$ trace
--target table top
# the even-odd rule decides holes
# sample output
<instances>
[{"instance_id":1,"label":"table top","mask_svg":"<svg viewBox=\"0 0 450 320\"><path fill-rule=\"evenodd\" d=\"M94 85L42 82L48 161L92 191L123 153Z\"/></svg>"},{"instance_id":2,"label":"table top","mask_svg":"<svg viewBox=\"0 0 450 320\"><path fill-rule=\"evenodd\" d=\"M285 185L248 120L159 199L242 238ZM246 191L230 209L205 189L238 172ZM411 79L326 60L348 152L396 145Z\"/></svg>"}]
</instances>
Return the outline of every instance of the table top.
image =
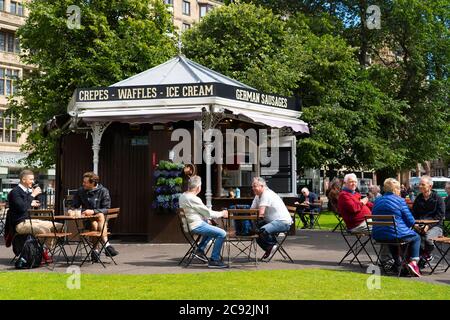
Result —
<instances>
[{"instance_id":1,"label":"table top","mask_svg":"<svg viewBox=\"0 0 450 320\"><path fill-rule=\"evenodd\" d=\"M53 217L55 218L53 219L58 220L78 220L91 219L95 219L98 217L93 216L89 216L83 215L78 217L65 215L57 215Z\"/></svg>"},{"instance_id":2,"label":"table top","mask_svg":"<svg viewBox=\"0 0 450 320\"><path fill-rule=\"evenodd\" d=\"M303 203L297 203L299 204L294 204L295 206L308 207L309 207L310 204L308 203L309 204Z\"/></svg>"},{"instance_id":3,"label":"table top","mask_svg":"<svg viewBox=\"0 0 450 320\"><path fill-rule=\"evenodd\" d=\"M418 224L432 224L439 223L440 220L415 220L415 223Z\"/></svg>"}]
</instances>

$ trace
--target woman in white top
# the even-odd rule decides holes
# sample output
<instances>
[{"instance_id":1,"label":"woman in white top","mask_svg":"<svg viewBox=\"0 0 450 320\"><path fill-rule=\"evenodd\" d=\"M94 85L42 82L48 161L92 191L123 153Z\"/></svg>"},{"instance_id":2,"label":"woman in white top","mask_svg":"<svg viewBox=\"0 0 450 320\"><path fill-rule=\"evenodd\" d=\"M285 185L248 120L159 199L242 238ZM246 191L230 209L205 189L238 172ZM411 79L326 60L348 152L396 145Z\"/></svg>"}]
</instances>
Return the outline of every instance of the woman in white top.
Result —
<instances>
[{"instance_id":1,"label":"woman in white top","mask_svg":"<svg viewBox=\"0 0 450 320\"><path fill-rule=\"evenodd\" d=\"M221 261L220 256L221 249L227 233L222 229L214 226L208 223L208 219L212 218L227 217L229 213L225 210L221 211L214 211L206 207L198 196L201 190L201 178L198 176L193 176L189 179L188 186L188 190L181 195L179 201L180 208L184 210L189 228L192 232L203 236L199 244L197 251L194 253L197 258L207 263L208 260L204 252L206 246L210 240L215 239L211 257L208 264L208 267L213 268L224 268L229 267ZM187 230L187 225L183 227Z\"/></svg>"}]
</instances>

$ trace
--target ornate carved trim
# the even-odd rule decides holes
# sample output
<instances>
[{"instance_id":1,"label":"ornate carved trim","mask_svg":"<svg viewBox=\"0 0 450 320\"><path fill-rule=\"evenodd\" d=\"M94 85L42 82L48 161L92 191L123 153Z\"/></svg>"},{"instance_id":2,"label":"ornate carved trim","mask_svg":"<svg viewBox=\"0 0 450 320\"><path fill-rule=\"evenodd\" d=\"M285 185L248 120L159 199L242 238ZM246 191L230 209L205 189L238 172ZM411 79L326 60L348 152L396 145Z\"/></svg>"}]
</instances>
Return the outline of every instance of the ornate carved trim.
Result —
<instances>
[{"instance_id":1,"label":"ornate carved trim","mask_svg":"<svg viewBox=\"0 0 450 320\"><path fill-rule=\"evenodd\" d=\"M111 123L112 122L96 122L88 124L91 127L92 131L91 133L93 141L93 149L94 147L95 146L100 146L101 139L104 132Z\"/></svg>"}]
</instances>

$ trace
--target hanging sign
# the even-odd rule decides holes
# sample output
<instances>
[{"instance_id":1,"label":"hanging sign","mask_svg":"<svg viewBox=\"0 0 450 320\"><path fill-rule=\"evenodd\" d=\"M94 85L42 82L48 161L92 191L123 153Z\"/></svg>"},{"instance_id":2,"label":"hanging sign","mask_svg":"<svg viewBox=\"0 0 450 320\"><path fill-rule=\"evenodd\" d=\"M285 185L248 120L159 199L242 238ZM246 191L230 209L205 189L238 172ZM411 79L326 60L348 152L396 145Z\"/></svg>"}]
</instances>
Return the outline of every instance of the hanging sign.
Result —
<instances>
[{"instance_id":1,"label":"hanging sign","mask_svg":"<svg viewBox=\"0 0 450 320\"><path fill-rule=\"evenodd\" d=\"M82 89L76 89L76 102L101 102L114 101L145 100L168 99L186 98L219 97L250 103L285 109L298 110L298 105L294 98L265 93L250 89L232 86L219 83L203 83L199 84L183 84L165 85L143 86L113 87L101 87Z\"/></svg>"}]
</instances>

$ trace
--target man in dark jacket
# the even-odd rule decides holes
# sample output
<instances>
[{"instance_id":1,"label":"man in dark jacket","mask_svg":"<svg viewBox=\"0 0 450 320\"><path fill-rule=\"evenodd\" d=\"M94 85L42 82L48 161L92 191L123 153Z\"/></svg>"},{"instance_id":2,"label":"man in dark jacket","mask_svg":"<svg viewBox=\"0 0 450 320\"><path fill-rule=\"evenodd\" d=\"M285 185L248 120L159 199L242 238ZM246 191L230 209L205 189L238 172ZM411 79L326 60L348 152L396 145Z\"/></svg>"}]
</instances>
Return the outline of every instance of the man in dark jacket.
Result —
<instances>
[{"instance_id":1,"label":"man in dark jacket","mask_svg":"<svg viewBox=\"0 0 450 320\"><path fill-rule=\"evenodd\" d=\"M88 216L96 216L96 221L88 221L88 225L86 227L91 229L93 231L103 231L103 240L105 244L105 254L109 256L115 256L119 253L109 244L107 236L107 227L105 217L109 208L111 207L111 201L108 189L99 184L99 176L93 172L85 172L83 178L82 187L75 193L72 205L75 208L82 207L82 214ZM92 261L99 261L99 253L96 249L92 254Z\"/></svg>"},{"instance_id":2,"label":"man in dark jacket","mask_svg":"<svg viewBox=\"0 0 450 320\"><path fill-rule=\"evenodd\" d=\"M432 190L433 182L430 176L422 176L419 185L420 194L416 198L414 202L412 211L415 219L418 220L438 220L438 223L431 225L426 225L422 228L416 228L422 238L422 242L421 246L423 259L429 261L433 260L431 253L434 249L433 239L443 235L443 222L445 215L445 208L444 201L436 192Z\"/></svg>"},{"instance_id":3,"label":"man in dark jacket","mask_svg":"<svg viewBox=\"0 0 450 320\"><path fill-rule=\"evenodd\" d=\"M33 188L34 180L34 173L29 170L24 170L19 174L20 184L14 188L9 192L8 197L9 210L8 211L8 222L15 232L19 234L31 234L35 235L53 232L53 223L50 221L34 219L30 220L29 217L28 210L39 205L39 201L35 199L38 195L42 193L41 189L38 185ZM51 248L53 246L53 242L50 238L46 243L47 248ZM55 223L55 227L59 230L61 230L63 225L60 223ZM51 260L46 249L44 255L44 259Z\"/></svg>"},{"instance_id":4,"label":"man in dark jacket","mask_svg":"<svg viewBox=\"0 0 450 320\"><path fill-rule=\"evenodd\" d=\"M308 228L308 222L305 215L313 211L317 212L321 209L314 203L318 199L316 193L310 192L308 188L305 187L301 189L301 194L299 197L299 201L294 204L298 206L297 208L297 212L303 224L302 230ZM309 229L313 229L314 216L310 214L309 225Z\"/></svg>"}]
</instances>

